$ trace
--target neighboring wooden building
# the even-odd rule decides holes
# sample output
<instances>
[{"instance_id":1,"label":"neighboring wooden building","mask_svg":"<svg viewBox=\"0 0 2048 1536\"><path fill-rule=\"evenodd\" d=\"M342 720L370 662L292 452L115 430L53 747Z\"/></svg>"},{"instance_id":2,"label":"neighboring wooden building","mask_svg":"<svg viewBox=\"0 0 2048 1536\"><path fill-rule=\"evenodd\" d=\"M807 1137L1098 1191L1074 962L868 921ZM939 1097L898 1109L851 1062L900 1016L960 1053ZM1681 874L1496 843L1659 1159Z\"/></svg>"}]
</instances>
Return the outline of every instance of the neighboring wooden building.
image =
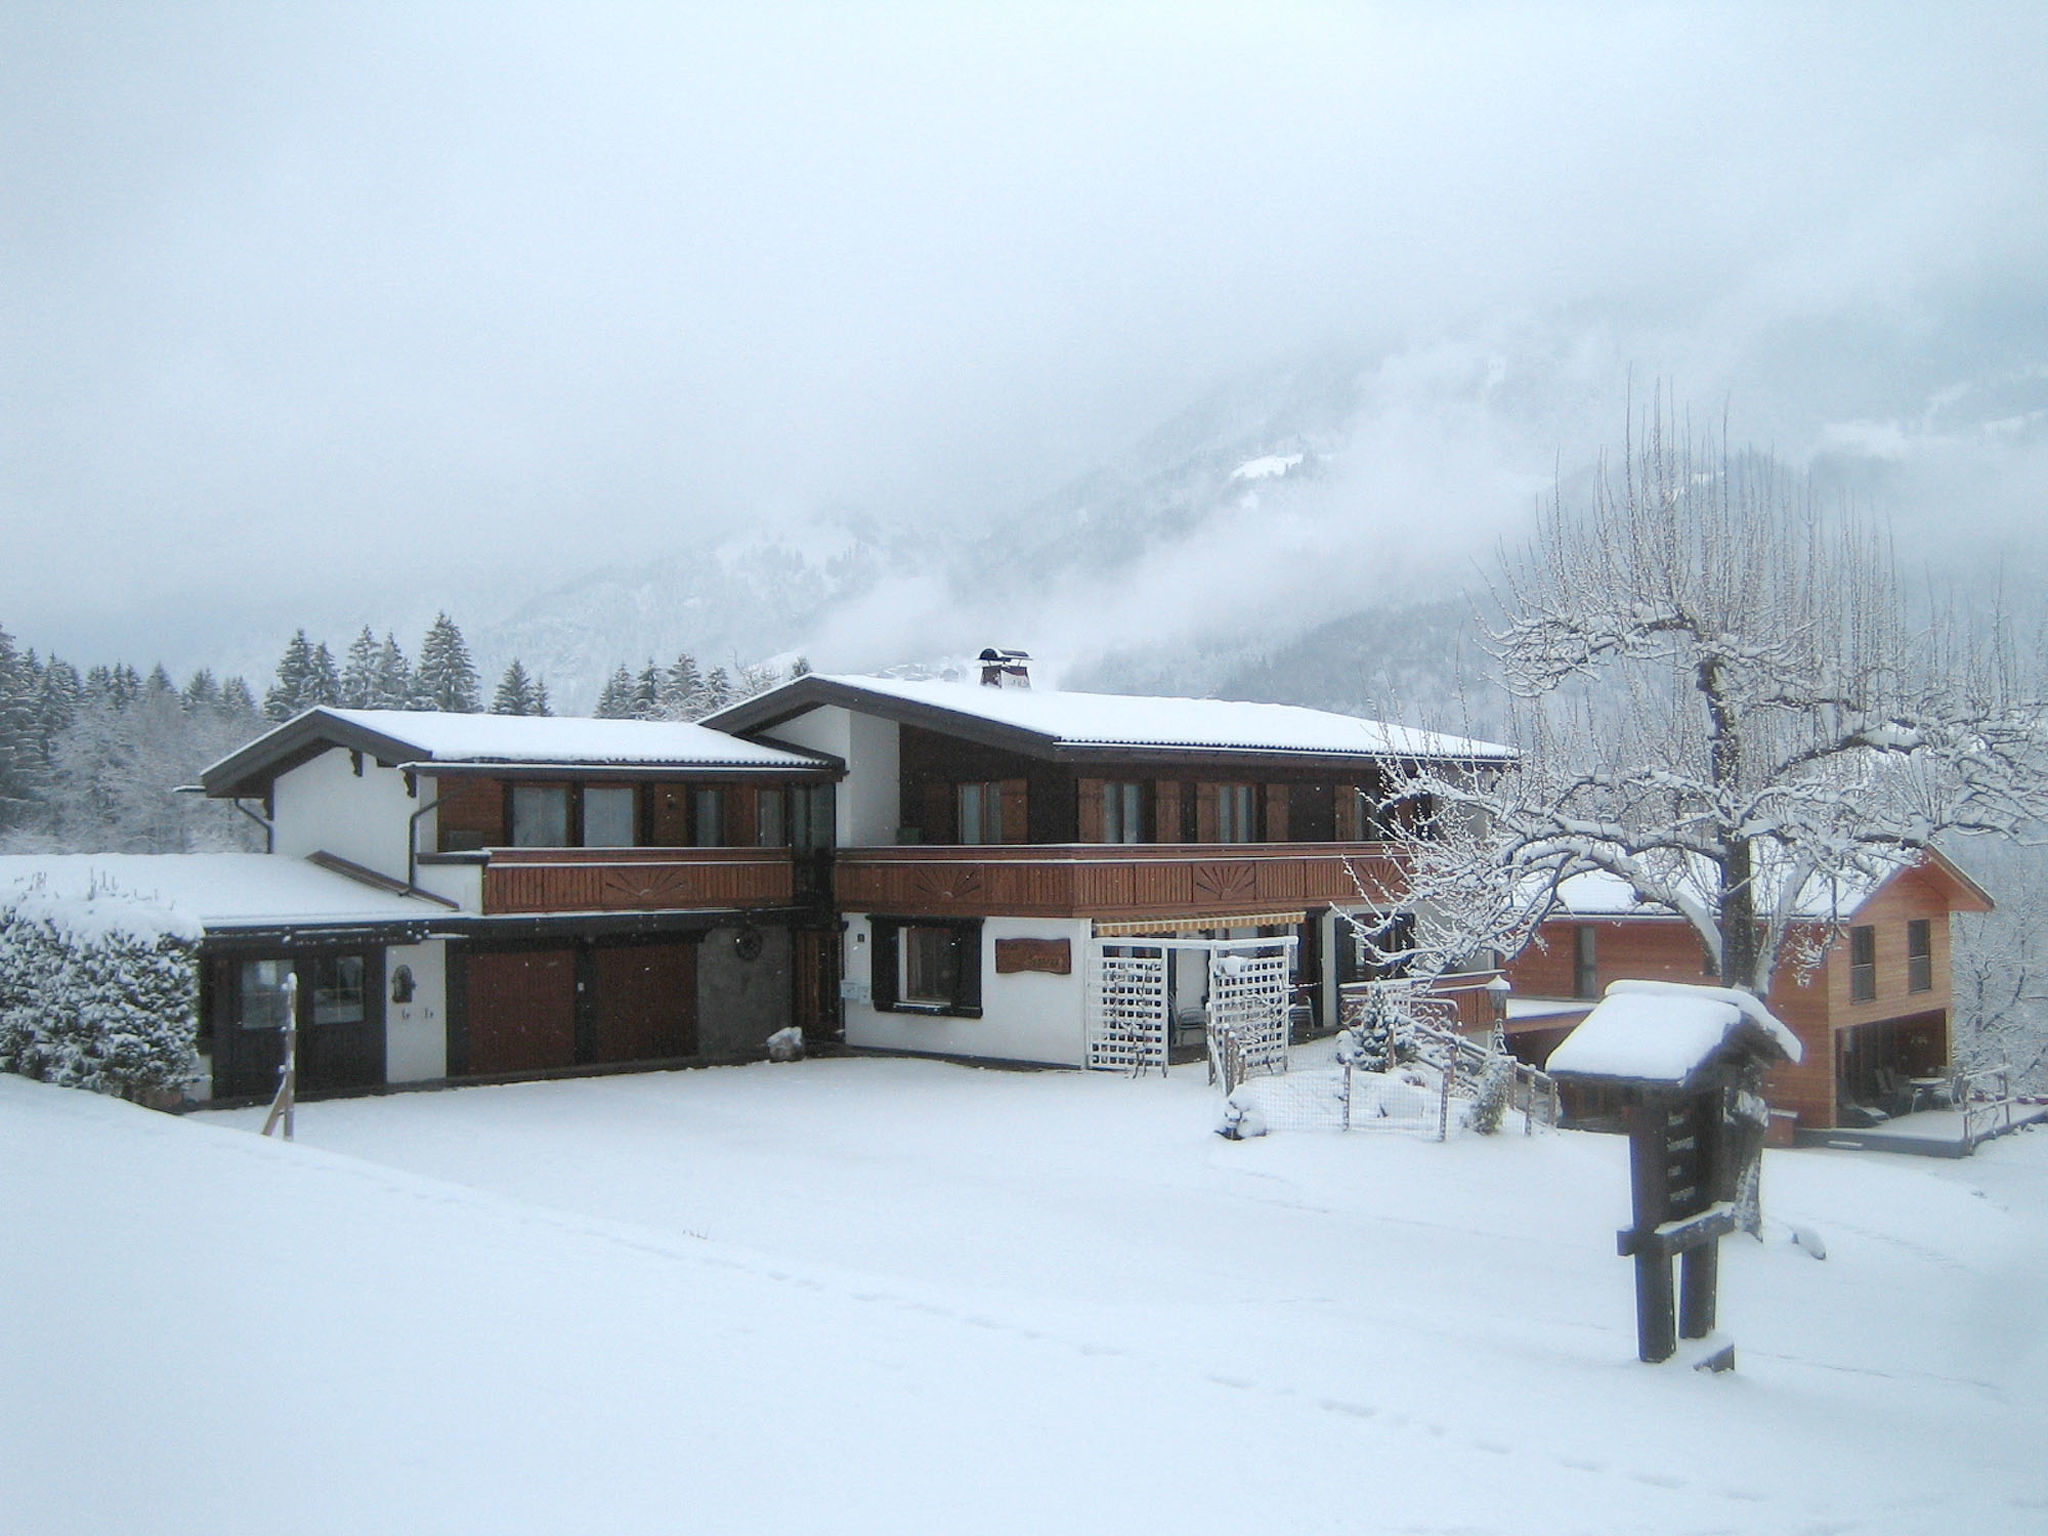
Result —
<instances>
[{"instance_id":1,"label":"neighboring wooden building","mask_svg":"<svg viewBox=\"0 0 2048 1536\"><path fill-rule=\"evenodd\" d=\"M1239 986L1279 987L1300 1024L1334 1029L1341 983L1360 978L1360 950L1339 912L1365 910L1360 881L1382 901L1397 901L1405 882L1387 844L1384 815L1402 816L1398 787L1419 761L1476 766L1511 756L1506 748L1292 706L1030 690L1014 657L989 665L985 684L808 675L711 717L714 728L842 760L832 892L845 927L844 1038L856 1046L1073 1065L1122 1066L1200 1044L1203 1020L1231 1007Z\"/></svg>"},{"instance_id":2,"label":"neighboring wooden building","mask_svg":"<svg viewBox=\"0 0 2048 1536\"><path fill-rule=\"evenodd\" d=\"M436 1046L404 1077L462 1079L615 1064L719 1058L759 1052L767 1035L795 1020L815 1030L834 1028L837 943L825 875L838 761L677 723L313 709L205 770L205 793L239 803L266 826L272 859L298 861L402 903L415 920L402 946L373 929L348 937L276 924L261 934L208 943L203 1017L216 1095L244 1097L275 1086L267 1029L285 973L297 966L306 1058L300 1081L310 1091L399 1081L382 1022L393 1006L438 1022ZM346 972L347 1008L321 1004L341 984L324 972L304 975L312 945ZM345 1011L359 1040L347 1053L322 1050Z\"/></svg>"},{"instance_id":3,"label":"neighboring wooden building","mask_svg":"<svg viewBox=\"0 0 2048 1536\"><path fill-rule=\"evenodd\" d=\"M1913 1102L1913 1080L1943 1076L1951 1066L1951 916L1991 910L1991 898L1945 856L1931 851L1883 876L1854 885L1816 883L1801 899L1802 924L1793 936L1826 945L1819 966L1802 977L1790 962L1781 966L1766 1004L1801 1039L1803 1061L1774 1070L1767 1090L1773 1108L1796 1115L1799 1128L1818 1131L1856 1120L1860 1108L1894 1111ZM1520 1058L1539 1066L1616 979L1712 983L1713 971L1700 938L1683 918L1637 902L1623 882L1602 873L1568 879L1559 891L1562 912L1545 923L1538 940L1510 963L1509 1039Z\"/></svg>"}]
</instances>

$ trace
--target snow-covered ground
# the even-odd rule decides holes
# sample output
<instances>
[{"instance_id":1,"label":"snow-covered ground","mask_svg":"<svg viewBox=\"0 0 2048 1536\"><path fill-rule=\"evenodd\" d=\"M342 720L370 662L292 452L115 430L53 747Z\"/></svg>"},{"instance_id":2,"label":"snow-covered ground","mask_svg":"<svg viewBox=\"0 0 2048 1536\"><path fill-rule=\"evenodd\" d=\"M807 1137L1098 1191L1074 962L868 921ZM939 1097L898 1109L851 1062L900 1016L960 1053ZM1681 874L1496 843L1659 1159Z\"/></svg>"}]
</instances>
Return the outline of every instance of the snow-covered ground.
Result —
<instances>
[{"instance_id":1,"label":"snow-covered ground","mask_svg":"<svg viewBox=\"0 0 2048 1536\"><path fill-rule=\"evenodd\" d=\"M1626 1206L1624 1145L1574 1133L1432 1143L1396 1134L1303 1134L1225 1143L1198 1072L1140 1081L867 1058L488 1088L302 1106L295 1146L256 1138L254 1113L167 1118L104 1099L0 1077L0 1530L44 1532L1315 1532L2021 1532L2047 1527L2048 1133L2017 1135L1960 1164L1827 1151L1775 1154L1767 1173L1771 1242L1725 1242L1723 1320L1741 1369L1722 1378L1635 1363L1630 1266L1613 1251ZM1788 1222L1826 1237L1823 1263L1788 1242Z\"/></svg>"}]
</instances>

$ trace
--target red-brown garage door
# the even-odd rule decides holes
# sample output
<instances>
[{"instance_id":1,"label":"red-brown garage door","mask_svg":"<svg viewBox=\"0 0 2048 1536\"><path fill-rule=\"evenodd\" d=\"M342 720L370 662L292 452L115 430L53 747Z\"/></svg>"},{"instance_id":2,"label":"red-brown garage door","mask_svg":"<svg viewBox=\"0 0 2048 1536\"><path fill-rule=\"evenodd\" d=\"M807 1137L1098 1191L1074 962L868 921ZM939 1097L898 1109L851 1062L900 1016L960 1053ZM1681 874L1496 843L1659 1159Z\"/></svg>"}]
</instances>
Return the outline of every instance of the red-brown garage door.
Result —
<instances>
[{"instance_id":1,"label":"red-brown garage door","mask_svg":"<svg viewBox=\"0 0 2048 1536\"><path fill-rule=\"evenodd\" d=\"M609 1063L687 1056L696 1052L695 1007L696 979L695 946L691 944L603 945L594 951L597 994L596 1060Z\"/></svg>"},{"instance_id":2,"label":"red-brown garage door","mask_svg":"<svg viewBox=\"0 0 2048 1536\"><path fill-rule=\"evenodd\" d=\"M528 1072L575 1065L576 953L570 948L516 952L471 954L467 959L468 1071L475 1075Z\"/></svg>"}]
</instances>

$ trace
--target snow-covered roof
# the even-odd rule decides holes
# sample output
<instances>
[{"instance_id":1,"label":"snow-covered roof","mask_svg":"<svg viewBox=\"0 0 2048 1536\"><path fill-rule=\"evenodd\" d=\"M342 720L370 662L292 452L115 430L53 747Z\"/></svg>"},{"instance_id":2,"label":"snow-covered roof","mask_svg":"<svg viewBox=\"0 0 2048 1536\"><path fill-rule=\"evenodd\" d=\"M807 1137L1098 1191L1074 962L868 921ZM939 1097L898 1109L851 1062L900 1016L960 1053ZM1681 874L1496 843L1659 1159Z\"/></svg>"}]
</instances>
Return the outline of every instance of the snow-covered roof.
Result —
<instances>
[{"instance_id":1,"label":"snow-covered roof","mask_svg":"<svg viewBox=\"0 0 2048 1536\"><path fill-rule=\"evenodd\" d=\"M207 768L201 776L208 793L216 795L255 793L269 777L332 745L366 751L382 762L397 764L486 764L814 772L827 765L817 757L741 739L694 723L610 719L321 708L304 712Z\"/></svg>"},{"instance_id":2,"label":"snow-covered roof","mask_svg":"<svg viewBox=\"0 0 2048 1536\"><path fill-rule=\"evenodd\" d=\"M1990 910L1990 898L1953 863L1934 850L1888 858L1873 855L1862 868L1844 874L1809 879L1799 893L1792 914L1796 918L1829 923L1847 921L1887 882L1904 871L1916 869L1947 879L1957 910ZM1602 869L1573 874L1559 885L1557 895L1561 914L1575 918L1674 918L1669 908L1642 900L1624 878ZM1705 901L1711 883L1703 863L1690 886ZM1767 872L1759 883L1768 888L1772 883Z\"/></svg>"},{"instance_id":3,"label":"snow-covered roof","mask_svg":"<svg viewBox=\"0 0 2048 1536\"><path fill-rule=\"evenodd\" d=\"M1501 745L1298 706L1242 701L1119 695L848 675L802 678L711 717L723 729L749 729L816 703L896 702L957 719L983 722L1060 747L1262 753L1303 753L1361 758L1412 757L1501 760L1513 757L1512 749Z\"/></svg>"},{"instance_id":4,"label":"snow-covered roof","mask_svg":"<svg viewBox=\"0 0 2048 1536\"><path fill-rule=\"evenodd\" d=\"M75 930L163 933L196 938L201 929L211 931L282 926L368 926L430 922L448 917L444 908L426 900L383 890L303 860L249 853L141 854L0 855L0 906L14 905Z\"/></svg>"},{"instance_id":5,"label":"snow-covered roof","mask_svg":"<svg viewBox=\"0 0 2048 1536\"><path fill-rule=\"evenodd\" d=\"M1623 980L1610 984L1603 998L1551 1055L1545 1069L1553 1076L1599 1077L1678 1086L1711 1061L1738 1033L1749 1032L1766 1051L1796 1064L1803 1054L1799 1041L1758 999L1739 990L1668 982Z\"/></svg>"}]
</instances>

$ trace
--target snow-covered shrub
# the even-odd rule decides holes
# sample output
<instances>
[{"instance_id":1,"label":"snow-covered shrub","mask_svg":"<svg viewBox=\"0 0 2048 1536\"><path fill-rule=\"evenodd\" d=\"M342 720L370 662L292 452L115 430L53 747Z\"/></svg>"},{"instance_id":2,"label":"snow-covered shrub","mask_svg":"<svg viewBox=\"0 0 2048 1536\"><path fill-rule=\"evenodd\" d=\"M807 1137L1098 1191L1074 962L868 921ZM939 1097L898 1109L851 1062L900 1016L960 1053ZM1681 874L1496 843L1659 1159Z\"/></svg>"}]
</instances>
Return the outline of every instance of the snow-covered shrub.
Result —
<instances>
[{"instance_id":1,"label":"snow-covered shrub","mask_svg":"<svg viewBox=\"0 0 2048 1536\"><path fill-rule=\"evenodd\" d=\"M88 897L65 900L33 887L0 900L0 1069L35 1079L138 1099L169 1093L194 1076L198 996L198 929L161 906L96 884Z\"/></svg>"},{"instance_id":2,"label":"snow-covered shrub","mask_svg":"<svg viewBox=\"0 0 2048 1536\"><path fill-rule=\"evenodd\" d=\"M1252 1139L1266 1135L1268 1129L1264 1116L1257 1107L1232 1098L1225 1101L1217 1133L1227 1139L1236 1140Z\"/></svg>"},{"instance_id":3,"label":"snow-covered shrub","mask_svg":"<svg viewBox=\"0 0 2048 1536\"><path fill-rule=\"evenodd\" d=\"M1511 1104L1514 1075L1514 1063L1506 1057L1494 1056L1488 1062L1480 1078L1468 1121L1469 1128L1481 1135L1492 1135L1499 1131Z\"/></svg>"}]
</instances>

